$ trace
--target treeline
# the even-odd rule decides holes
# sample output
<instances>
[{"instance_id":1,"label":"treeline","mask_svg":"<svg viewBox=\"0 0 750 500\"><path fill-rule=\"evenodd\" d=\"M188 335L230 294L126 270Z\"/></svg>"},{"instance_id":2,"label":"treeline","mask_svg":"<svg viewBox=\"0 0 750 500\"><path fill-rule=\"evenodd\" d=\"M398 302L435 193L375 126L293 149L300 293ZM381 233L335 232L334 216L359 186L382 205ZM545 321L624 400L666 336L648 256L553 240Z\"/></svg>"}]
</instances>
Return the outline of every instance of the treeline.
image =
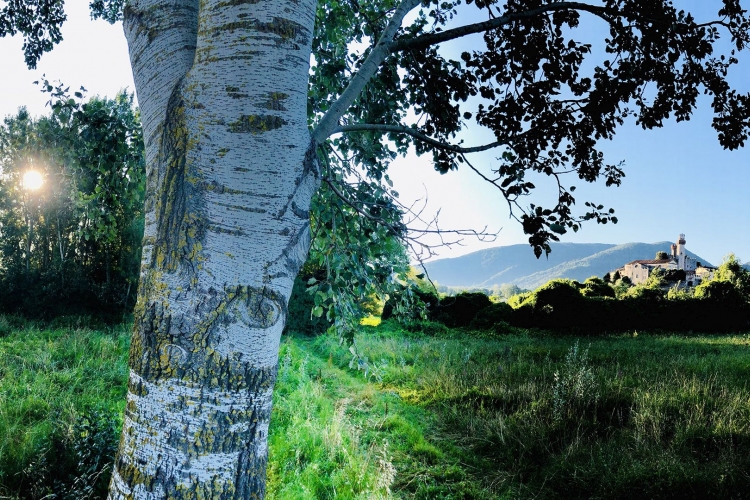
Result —
<instances>
[{"instance_id":1,"label":"treeline","mask_svg":"<svg viewBox=\"0 0 750 500\"><path fill-rule=\"evenodd\" d=\"M441 297L423 288L415 291L427 305L427 318L450 327L465 327L479 329L492 329L501 334L510 326L547 329L578 334L594 335L610 332L646 330L721 332L746 330L750 324L750 274L734 256L730 255L719 268L713 278L693 288L684 286L679 282L669 283L663 273L655 272L645 283L635 286L625 280L606 282L603 278L592 277L581 283L573 280L561 279L553 280L533 291L514 295L505 302L492 302L487 295L477 292L464 292L454 296ZM384 308L382 318L387 319L397 313L391 305L396 302L392 300Z\"/></svg>"},{"instance_id":2,"label":"treeline","mask_svg":"<svg viewBox=\"0 0 750 500\"><path fill-rule=\"evenodd\" d=\"M51 110L48 116L34 118L22 107L16 115L4 118L0 131L0 311L44 318L70 314L120 317L132 308L136 295L143 224L144 170L143 145L139 116L131 95L120 93L113 99L95 97L85 101L81 92L76 92L72 98L61 85L54 86L45 81L41 87L51 95Z\"/></svg>"},{"instance_id":3,"label":"treeline","mask_svg":"<svg viewBox=\"0 0 750 500\"><path fill-rule=\"evenodd\" d=\"M506 301L512 296L528 292L529 290L520 288L518 285L508 283L491 285L491 287L460 287L444 285L439 283L434 283L438 293L441 295L453 296L464 293L471 292L478 292L488 296L494 301Z\"/></svg>"}]
</instances>

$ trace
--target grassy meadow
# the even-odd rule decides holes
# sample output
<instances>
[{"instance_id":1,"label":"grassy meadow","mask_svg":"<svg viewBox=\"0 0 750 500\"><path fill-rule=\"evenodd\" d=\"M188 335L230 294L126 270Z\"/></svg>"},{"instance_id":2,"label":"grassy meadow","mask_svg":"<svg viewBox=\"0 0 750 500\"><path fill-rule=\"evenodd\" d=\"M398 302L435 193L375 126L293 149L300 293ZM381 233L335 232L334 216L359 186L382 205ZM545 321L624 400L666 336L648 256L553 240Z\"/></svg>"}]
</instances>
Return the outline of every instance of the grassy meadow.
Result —
<instances>
[{"instance_id":1,"label":"grassy meadow","mask_svg":"<svg viewBox=\"0 0 750 500\"><path fill-rule=\"evenodd\" d=\"M539 331L513 330L501 336L463 330L449 330L431 323L412 325L409 332L390 320L378 326L363 326L355 342L361 358L350 365L352 353L332 336L306 337L293 334L283 337L269 441L268 499L323 499L680 498L745 498L750 494L750 335L681 335L638 333L579 339ZM93 330L73 323L49 328L6 317L0 319L0 498L103 498L124 404L128 327Z\"/></svg>"}]
</instances>

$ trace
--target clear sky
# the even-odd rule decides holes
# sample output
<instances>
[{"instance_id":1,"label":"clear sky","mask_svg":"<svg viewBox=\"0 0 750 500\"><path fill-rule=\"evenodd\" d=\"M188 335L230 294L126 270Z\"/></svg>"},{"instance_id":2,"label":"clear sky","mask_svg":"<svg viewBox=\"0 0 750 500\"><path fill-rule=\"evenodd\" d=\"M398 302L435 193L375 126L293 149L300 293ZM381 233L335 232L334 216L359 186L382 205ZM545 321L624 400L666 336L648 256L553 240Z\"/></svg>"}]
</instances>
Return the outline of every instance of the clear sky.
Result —
<instances>
[{"instance_id":1,"label":"clear sky","mask_svg":"<svg viewBox=\"0 0 750 500\"><path fill-rule=\"evenodd\" d=\"M667 124L663 129L644 131L630 122L619 130L614 140L600 144L607 160L615 164L624 159L626 176L621 187L605 188L603 184L584 185L574 176L567 183L579 186L575 193L582 211L584 201L595 201L616 208L619 224L606 226L587 224L580 233L563 235L562 241L618 243L675 240L680 233L686 233L687 248L714 264L718 264L726 253L734 252L744 261L750 260L750 144L739 151L730 152L722 149L710 124L711 115L706 100L689 122ZM0 80L0 117L15 113L23 104L35 115L47 113L46 98L32 82L45 74L49 79L62 81L73 90L84 85L91 95L113 96L120 88L134 89L122 26L89 20L87 1L69 0L66 7L68 21L63 28L64 41L41 59L37 70L28 70L23 61L20 39L0 39L0 63L4 73ZM440 209L440 227L445 228L477 228L502 229L494 243L482 243L466 239L463 246L440 250L440 257L453 257L483 248L528 242L519 225L508 218L507 205L492 188L466 169L442 175L435 172L427 159L411 156L393 163L391 175L404 203L428 195L427 215ZM686 0L678 3L696 13L697 19L707 19L719 0ZM750 90L750 57L745 56L743 63L730 76L733 84L746 92ZM469 129L464 135L465 146L485 143L488 138ZM491 153L477 156L474 164L489 169L498 164ZM596 39L602 26L592 22L581 36ZM477 39L469 39L448 50L467 50Z\"/></svg>"}]
</instances>

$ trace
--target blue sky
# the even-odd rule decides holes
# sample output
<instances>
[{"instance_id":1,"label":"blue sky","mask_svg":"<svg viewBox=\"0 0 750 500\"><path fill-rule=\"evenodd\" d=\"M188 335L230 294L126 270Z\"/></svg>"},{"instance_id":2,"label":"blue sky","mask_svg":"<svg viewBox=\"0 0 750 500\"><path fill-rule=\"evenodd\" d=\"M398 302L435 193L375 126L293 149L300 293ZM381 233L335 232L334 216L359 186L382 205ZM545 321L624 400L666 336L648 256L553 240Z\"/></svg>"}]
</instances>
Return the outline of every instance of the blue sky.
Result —
<instances>
[{"instance_id":1,"label":"blue sky","mask_svg":"<svg viewBox=\"0 0 750 500\"><path fill-rule=\"evenodd\" d=\"M614 140L599 144L608 161L616 163L624 159L626 176L620 188L605 188L603 184L583 185L574 176L568 180L579 187L576 192L580 207L588 199L616 208L619 223L615 225L586 224L580 233L564 235L563 241L619 243L675 240L680 233L685 233L689 249L711 263L718 264L726 253L735 252L743 261L750 260L750 147L731 152L722 149L710 124L710 111L705 100L689 122L669 123L662 129L644 131L630 122L619 130ZM37 70L30 71L24 66L20 39L0 39L0 61L4 74L0 81L0 117L14 113L20 105L26 105L33 114L44 114L46 98L31 82L46 74L48 78L61 80L73 89L83 85L93 94L112 96L123 87L134 89L125 40L120 26L89 20L87 2L69 0L67 8L69 20L63 28L64 41L42 59ZM404 203L429 196L425 213L430 215L440 210L440 227L502 229L494 243L483 243L465 239L464 245L439 250L440 257L451 257L493 246L526 243L527 239L516 222L509 219L507 206L490 187L466 169L442 175L435 173L427 159L410 156L393 163L391 175ZM698 19L708 19L718 0L687 0L679 3L696 14ZM750 57L746 57L730 76L734 85L747 92L750 88ZM469 129L463 136L466 145L482 144L488 137ZM475 164L491 169L497 163L491 153L476 157ZM580 36L595 39L603 26L590 22ZM468 39L444 50L467 50L477 39Z\"/></svg>"}]
</instances>

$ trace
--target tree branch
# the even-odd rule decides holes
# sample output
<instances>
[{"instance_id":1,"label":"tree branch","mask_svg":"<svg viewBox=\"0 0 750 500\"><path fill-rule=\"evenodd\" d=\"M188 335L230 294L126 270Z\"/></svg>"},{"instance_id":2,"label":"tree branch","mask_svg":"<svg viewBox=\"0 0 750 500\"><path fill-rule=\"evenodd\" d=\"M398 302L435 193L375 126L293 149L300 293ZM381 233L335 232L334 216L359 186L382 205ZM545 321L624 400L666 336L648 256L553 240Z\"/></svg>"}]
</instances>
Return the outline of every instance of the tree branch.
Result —
<instances>
[{"instance_id":1,"label":"tree branch","mask_svg":"<svg viewBox=\"0 0 750 500\"><path fill-rule=\"evenodd\" d=\"M509 141L505 140L479 146L470 147L466 148L455 145L442 142L428 136L410 127L399 125L375 124L354 124L350 125L339 126L332 130L331 134L362 131L375 131L393 133L403 133L411 136L434 147L460 154L465 154L485 151L508 143Z\"/></svg>"},{"instance_id":2,"label":"tree branch","mask_svg":"<svg viewBox=\"0 0 750 500\"><path fill-rule=\"evenodd\" d=\"M609 10L603 7L595 6L580 2L557 2L546 6L521 12L510 13L490 20L444 31L439 33L426 34L411 38L402 38L388 43L388 51L394 52L424 48L472 34L480 33L501 27L516 21L533 17L546 13L567 10L576 10L589 12L609 22L611 21Z\"/></svg>"},{"instance_id":3,"label":"tree branch","mask_svg":"<svg viewBox=\"0 0 750 500\"><path fill-rule=\"evenodd\" d=\"M366 85L376 73L387 56L392 53L391 44L400 27L405 16L413 9L420 4L422 0L402 0L387 25L382 35L358 71L352 78L344 91L326 113L311 134L314 141L320 143L328 137L336 127L339 120L360 94Z\"/></svg>"}]
</instances>

